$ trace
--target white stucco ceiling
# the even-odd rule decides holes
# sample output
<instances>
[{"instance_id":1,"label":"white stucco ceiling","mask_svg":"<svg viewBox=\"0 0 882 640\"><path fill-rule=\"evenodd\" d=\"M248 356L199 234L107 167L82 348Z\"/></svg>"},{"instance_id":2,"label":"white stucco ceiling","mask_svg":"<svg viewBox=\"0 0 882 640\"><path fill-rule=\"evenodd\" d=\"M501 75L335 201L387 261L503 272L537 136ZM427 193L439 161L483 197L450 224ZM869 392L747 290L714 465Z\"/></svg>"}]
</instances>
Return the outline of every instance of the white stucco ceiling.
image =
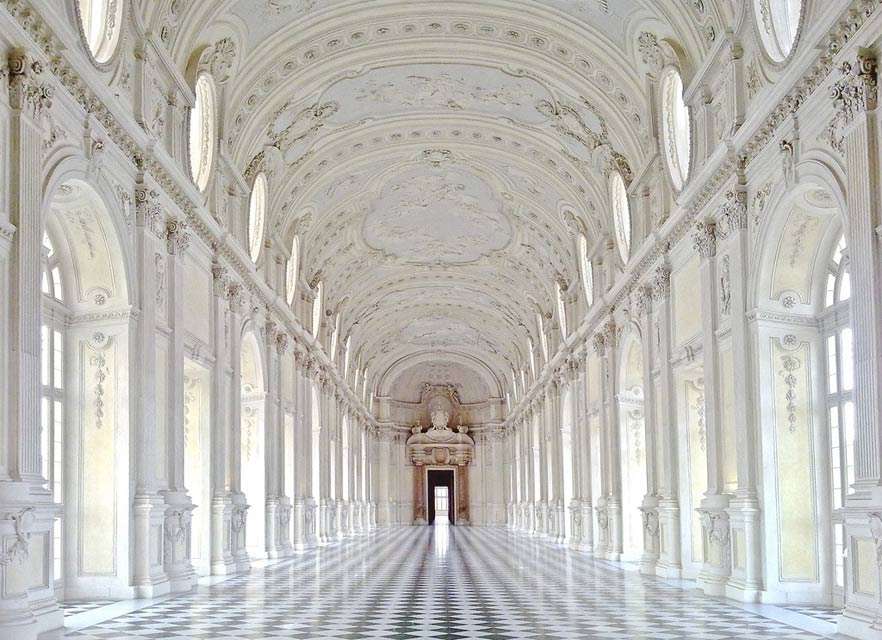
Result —
<instances>
[{"instance_id":1,"label":"white stucco ceiling","mask_svg":"<svg viewBox=\"0 0 882 640\"><path fill-rule=\"evenodd\" d=\"M236 70L223 90L223 152L239 168L259 166L269 174L269 228L273 240L289 247L294 234L300 235L302 288L321 278L328 310L340 314L341 339L351 335L353 348L374 380L383 379L393 366L399 373L401 398L410 397L421 376L460 387L464 395L504 396L511 365L524 366L529 336L536 337L535 313L553 313L556 282L577 282L576 233L584 231L592 244L611 233L604 169L610 157L621 157L637 172L654 150L648 91L635 42L642 28L677 39L698 60L709 47L708 25L720 24L721 3L654 0L213 0L164 0L143 5L144 18L184 68L195 49L226 36L237 46ZM439 372L459 379L442 381Z\"/></svg>"}]
</instances>

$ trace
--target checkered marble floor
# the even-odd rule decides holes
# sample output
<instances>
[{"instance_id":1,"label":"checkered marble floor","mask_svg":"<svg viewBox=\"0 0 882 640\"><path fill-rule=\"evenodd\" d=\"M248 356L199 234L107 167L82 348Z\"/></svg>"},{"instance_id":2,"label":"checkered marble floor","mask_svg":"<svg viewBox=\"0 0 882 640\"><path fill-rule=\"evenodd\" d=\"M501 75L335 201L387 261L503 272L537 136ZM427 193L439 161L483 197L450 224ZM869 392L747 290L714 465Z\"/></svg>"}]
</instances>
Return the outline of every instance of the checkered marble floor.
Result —
<instances>
[{"instance_id":1,"label":"checkered marble floor","mask_svg":"<svg viewBox=\"0 0 882 640\"><path fill-rule=\"evenodd\" d=\"M59 606L63 611L65 617L71 616L90 611L115 603L115 600L85 600L81 601L68 601L60 602Z\"/></svg>"},{"instance_id":2,"label":"checkered marble floor","mask_svg":"<svg viewBox=\"0 0 882 640\"><path fill-rule=\"evenodd\" d=\"M603 639L806 640L822 637L726 603L592 559L587 556L499 528L433 527L383 528L354 540L331 545L223 582L60 636L88 640L132 638L170 639L177 638L412 639L416 638L517 640L530 638L555 639Z\"/></svg>"},{"instance_id":3,"label":"checkered marble floor","mask_svg":"<svg viewBox=\"0 0 882 640\"><path fill-rule=\"evenodd\" d=\"M842 608L832 607L826 607L818 605L785 605L783 608L824 621L832 623L837 623L842 613Z\"/></svg>"}]
</instances>

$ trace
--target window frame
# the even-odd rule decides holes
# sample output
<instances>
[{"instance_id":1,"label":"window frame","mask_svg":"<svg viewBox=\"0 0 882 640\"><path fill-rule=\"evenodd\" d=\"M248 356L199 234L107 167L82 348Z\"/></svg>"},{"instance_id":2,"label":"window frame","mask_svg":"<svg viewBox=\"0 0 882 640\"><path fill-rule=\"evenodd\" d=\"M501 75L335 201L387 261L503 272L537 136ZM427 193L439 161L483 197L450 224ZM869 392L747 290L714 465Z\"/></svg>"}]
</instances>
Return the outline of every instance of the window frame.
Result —
<instances>
[{"instance_id":1,"label":"window frame","mask_svg":"<svg viewBox=\"0 0 882 640\"><path fill-rule=\"evenodd\" d=\"M667 170L669 182L676 193L680 193L691 180L694 149L694 130L691 110L685 99L686 86L680 68L670 65L663 70L659 80L659 89L660 107L659 111L661 136L662 154ZM676 121L671 118L677 114L671 110L680 105L669 104L669 99L673 88L669 85L675 77L678 87L683 110L679 115L686 127L685 135L686 141L685 155L680 152L678 138L678 132L672 130L676 125Z\"/></svg>"}]
</instances>

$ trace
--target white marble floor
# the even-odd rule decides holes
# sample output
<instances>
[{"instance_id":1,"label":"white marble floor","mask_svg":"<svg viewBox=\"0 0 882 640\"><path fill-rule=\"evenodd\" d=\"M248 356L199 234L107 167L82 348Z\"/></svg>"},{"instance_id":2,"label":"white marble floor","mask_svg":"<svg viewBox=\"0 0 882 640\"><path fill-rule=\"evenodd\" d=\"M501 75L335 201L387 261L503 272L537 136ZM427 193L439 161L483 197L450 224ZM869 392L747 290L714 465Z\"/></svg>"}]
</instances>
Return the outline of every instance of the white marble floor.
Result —
<instances>
[{"instance_id":1,"label":"white marble floor","mask_svg":"<svg viewBox=\"0 0 882 640\"><path fill-rule=\"evenodd\" d=\"M255 567L250 574L219 582L208 580L190 594L153 601L116 602L67 617L67 629L45 634L44 639L191 638L335 638L556 639L560 638L753 640L834 638L834 623L771 605L746 605L712 599L690 588L690 582L671 583L642 576L622 565L605 562L500 528L432 527L380 528L369 535L310 551L294 558Z\"/></svg>"}]
</instances>

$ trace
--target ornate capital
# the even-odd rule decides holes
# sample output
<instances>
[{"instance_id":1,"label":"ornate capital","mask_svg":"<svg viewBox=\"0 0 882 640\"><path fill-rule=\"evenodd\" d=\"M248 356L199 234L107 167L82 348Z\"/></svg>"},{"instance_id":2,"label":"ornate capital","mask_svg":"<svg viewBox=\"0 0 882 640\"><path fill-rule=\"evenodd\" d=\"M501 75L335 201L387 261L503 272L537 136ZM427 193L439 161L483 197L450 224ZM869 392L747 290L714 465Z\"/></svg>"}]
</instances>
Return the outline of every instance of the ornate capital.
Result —
<instances>
[{"instance_id":1,"label":"ornate capital","mask_svg":"<svg viewBox=\"0 0 882 640\"><path fill-rule=\"evenodd\" d=\"M705 221L696 224L693 233L693 245L703 259L713 258L716 254L716 226L715 222Z\"/></svg>"},{"instance_id":2,"label":"ornate capital","mask_svg":"<svg viewBox=\"0 0 882 640\"><path fill-rule=\"evenodd\" d=\"M721 208L719 216L718 229L721 238L725 238L737 231L747 229L748 220L747 192L743 189L729 190L726 196L726 202Z\"/></svg>"},{"instance_id":3,"label":"ornate capital","mask_svg":"<svg viewBox=\"0 0 882 640\"><path fill-rule=\"evenodd\" d=\"M219 264L215 264L212 266L213 286L213 295L222 297L225 296L229 282L229 277L227 268Z\"/></svg>"},{"instance_id":4,"label":"ornate capital","mask_svg":"<svg viewBox=\"0 0 882 640\"><path fill-rule=\"evenodd\" d=\"M643 286L638 286L631 296L633 312L638 317L645 315L649 310L651 306L652 294L650 288Z\"/></svg>"},{"instance_id":5,"label":"ornate capital","mask_svg":"<svg viewBox=\"0 0 882 640\"><path fill-rule=\"evenodd\" d=\"M651 283L652 299L656 302L670 298L670 268L665 265L663 265L656 268Z\"/></svg>"},{"instance_id":6,"label":"ornate capital","mask_svg":"<svg viewBox=\"0 0 882 640\"><path fill-rule=\"evenodd\" d=\"M166 240L166 229L163 223L164 217L164 210L158 199L159 195L157 191L148 188L144 186L138 186L135 192L136 224L148 231L161 240Z\"/></svg>"},{"instance_id":7,"label":"ornate capital","mask_svg":"<svg viewBox=\"0 0 882 640\"><path fill-rule=\"evenodd\" d=\"M226 299L232 312L237 313L241 311L244 301L242 285L238 283L233 283L228 285L226 293Z\"/></svg>"},{"instance_id":8,"label":"ornate capital","mask_svg":"<svg viewBox=\"0 0 882 640\"><path fill-rule=\"evenodd\" d=\"M43 81L43 63L37 60L30 59L25 52L19 49L14 49L8 54L7 69L9 84L9 95L11 106L16 109L28 112L32 116L36 117L51 108L54 91L53 86Z\"/></svg>"},{"instance_id":9,"label":"ornate capital","mask_svg":"<svg viewBox=\"0 0 882 640\"><path fill-rule=\"evenodd\" d=\"M168 220L166 223L166 236L167 250L169 254L183 256L190 243L190 239L189 234L186 230L186 223L179 220Z\"/></svg>"},{"instance_id":10,"label":"ornate capital","mask_svg":"<svg viewBox=\"0 0 882 640\"><path fill-rule=\"evenodd\" d=\"M873 110L877 107L878 95L877 60L874 55L864 52L860 52L854 61L844 61L840 67L841 77L831 88L830 95L837 113L837 116L845 126L852 122L859 113Z\"/></svg>"},{"instance_id":11,"label":"ornate capital","mask_svg":"<svg viewBox=\"0 0 882 640\"><path fill-rule=\"evenodd\" d=\"M595 352L599 355L603 355L606 345L606 337L603 332L599 332L594 334L592 341L592 345Z\"/></svg>"},{"instance_id":12,"label":"ornate capital","mask_svg":"<svg viewBox=\"0 0 882 640\"><path fill-rule=\"evenodd\" d=\"M279 331L276 336L276 346L279 354L284 354L287 349L289 338L288 334L285 332Z\"/></svg>"}]
</instances>

